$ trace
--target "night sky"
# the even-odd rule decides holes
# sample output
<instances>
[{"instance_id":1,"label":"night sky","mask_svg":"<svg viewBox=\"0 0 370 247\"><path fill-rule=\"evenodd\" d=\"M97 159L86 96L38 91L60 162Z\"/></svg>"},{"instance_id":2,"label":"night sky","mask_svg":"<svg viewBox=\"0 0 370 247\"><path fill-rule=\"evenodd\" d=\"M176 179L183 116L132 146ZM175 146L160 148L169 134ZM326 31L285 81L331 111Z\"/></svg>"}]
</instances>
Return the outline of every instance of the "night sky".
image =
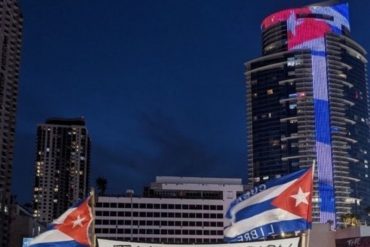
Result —
<instances>
[{"instance_id":1,"label":"night sky","mask_svg":"<svg viewBox=\"0 0 370 247\"><path fill-rule=\"evenodd\" d=\"M21 4L24 20L22 59L18 102L15 157L13 173L13 192L21 203L31 201L34 172L36 126L50 117L85 117L92 142L91 165L91 185L99 175L108 178L108 193L123 193L131 187L140 195L143 186L153 181L156 176L169 176L236 177L246 179L247 167L246 127L244 63L253 58L260 56L260 23L265 16L284 8L301 6L318 1L258 0L235 0L231 1L201 0L58 0L22 0ZM370 51L370 1L354 0L350 2L352 37Z\"/></svg>"}]
</instances>

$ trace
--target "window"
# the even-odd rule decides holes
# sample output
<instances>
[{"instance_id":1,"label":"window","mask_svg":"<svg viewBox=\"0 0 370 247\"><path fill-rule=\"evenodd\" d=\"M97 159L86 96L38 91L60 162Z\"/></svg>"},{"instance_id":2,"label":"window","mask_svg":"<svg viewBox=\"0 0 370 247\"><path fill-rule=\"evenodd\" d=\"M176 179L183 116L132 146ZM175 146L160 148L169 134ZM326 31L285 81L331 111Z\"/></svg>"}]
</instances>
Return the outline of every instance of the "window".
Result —
<instances>
[{"instance_id":1,"label":"window","mask_svg":"<svg viewBox=\"0 0 370 247\"><path fill-rule=\"evenodd\" d=\"M297 108L297 104L295 103L290 103L289 105L289 109L292 110Z\"/></svg>"},{"instance_id":2,"label":"window","mask_svg":"<svg viewBox=\"0 0 370 247\"><path fill-rule=\"evenodd\" d=\"M268 89L267 91L267 95L272 95L274 93L273 89Z\"/></svg>"},{"instance_id":3,"label":"window","mask_svg":"<svg viewBox=\"0 0 370 247\"><path fill-rule=\"evenodd\" d=\"M294 59L295 61L294 57L288 57L287 61L287 65L288 67L292 67L295 66L295 62Z\"/></svg>"}]
</instances>

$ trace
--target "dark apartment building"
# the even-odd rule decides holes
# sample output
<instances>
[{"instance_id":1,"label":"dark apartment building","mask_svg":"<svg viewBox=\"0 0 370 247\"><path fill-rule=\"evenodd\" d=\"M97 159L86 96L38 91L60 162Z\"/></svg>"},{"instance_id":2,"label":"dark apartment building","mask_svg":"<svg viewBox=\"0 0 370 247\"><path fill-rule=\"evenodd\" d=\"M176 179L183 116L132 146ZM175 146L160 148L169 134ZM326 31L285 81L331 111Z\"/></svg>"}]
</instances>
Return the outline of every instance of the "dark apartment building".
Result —
<instances>
[{"instance_id":1,"label":"dark apartment building","mask_svg":"<svg viewBox=\"0 0 370 247\"><path fill-rule=\"evenodd\" d=\"M350 32L348 3L331 1L298 8L282 10L265 18L262 23L262 56L246 63L248 128L248 167L249 183L254 184L292 172L297 169L310 166L316 160L315 187L313 217L315 222L332 223L333 227L341 224L346 214L356 214L364 221L367 216L365 208L370 206L369 133L369 112L366 51L353 39Z\"/></svg>"},{"instance_id":2,"label":"dark apartment building","mask_svg":"<svg viewBox=\"0 0 370 247\"><path fill-rule=\"evenodd\" d=\"M48 119L45 123L38 125L37 132L37 148L35 170L35 182L33 194L33 214L40 222L49 223L54 219L58 217L70 206L79 199L83 198L87 195L88 189L90 158L90 140L84 118L68 119L63 119L55 118L53 119Z\"/></svg>"},{"instance_id":3,"label":"dark apartment building","mask_svg":"<svg viewBox=\"0 0 370 247\"><path fill-rule=\"evenodd\" d=\"M9 216L11 192L11 181L15 132L16 110L19 74L23 19L18 5L16 0L1 0L0 3L0 246L8 246L9 236Z\"/></svg>"}]
</instances>

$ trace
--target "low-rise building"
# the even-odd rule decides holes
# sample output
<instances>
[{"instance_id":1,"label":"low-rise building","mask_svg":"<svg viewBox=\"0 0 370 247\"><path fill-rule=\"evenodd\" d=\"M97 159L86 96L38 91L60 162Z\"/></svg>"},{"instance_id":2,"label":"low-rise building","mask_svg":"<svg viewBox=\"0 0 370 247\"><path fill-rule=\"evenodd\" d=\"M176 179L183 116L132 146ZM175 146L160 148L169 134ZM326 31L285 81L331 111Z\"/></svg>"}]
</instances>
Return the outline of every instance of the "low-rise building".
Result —
<instances>
[{"instance_id":1,"label":"low-rise building","mask_svg":"<svg viewBox=\"0 0 370 247\"><path fill-rule=\"evenodd\" d=\"M242 179L216 178L176 177L157 177L155 182L145 189L142 197L137 197L130 193L124 196L99 196L96 205L96 217L95 228L97 237L106 239L147 242L154 243L216 243L223 242L223 230L225 225L224 216L228 207L232 200L243 191Z\"/></svg>"}]
</instances>

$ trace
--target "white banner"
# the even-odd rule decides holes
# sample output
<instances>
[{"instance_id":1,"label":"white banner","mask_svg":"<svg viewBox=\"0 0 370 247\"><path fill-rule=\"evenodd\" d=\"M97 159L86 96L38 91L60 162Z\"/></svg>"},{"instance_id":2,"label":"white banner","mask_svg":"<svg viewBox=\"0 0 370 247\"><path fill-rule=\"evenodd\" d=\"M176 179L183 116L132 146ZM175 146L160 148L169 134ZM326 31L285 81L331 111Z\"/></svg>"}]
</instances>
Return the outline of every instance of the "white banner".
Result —
<instances>
[{"instance_id":1,"label":"white banner","mask_svg":"<svg viewBox=\"0 0 370 247\"><path fill-rule=\"evenodd\" d=\"M292 238L268 241L248 242L217 244L158 244L146 243L132 242L118 241L99 239L98 240L99 247L216 247L214 246L221 247L298 247L299 241L299 237L295 238Z\"/></svg>"}]
</instances>

